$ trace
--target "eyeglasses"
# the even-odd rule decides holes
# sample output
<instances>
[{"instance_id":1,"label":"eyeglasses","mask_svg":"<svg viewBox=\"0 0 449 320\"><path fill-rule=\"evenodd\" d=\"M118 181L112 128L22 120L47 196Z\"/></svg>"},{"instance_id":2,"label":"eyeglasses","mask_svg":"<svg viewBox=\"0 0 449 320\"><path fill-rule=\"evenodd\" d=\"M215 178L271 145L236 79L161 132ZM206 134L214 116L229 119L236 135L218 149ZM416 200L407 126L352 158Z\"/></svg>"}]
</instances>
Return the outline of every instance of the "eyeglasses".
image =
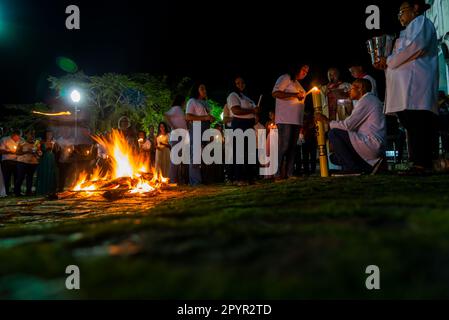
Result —
<instances>
[{"instance_id":1,"label":"eyeglasses","mask_svg":"<svg viewBox=\"0 0 449 320\"><path fill-rule=\"evenodd\" d=\"M398 15L398 19L399 18L408 10L412 8L411 6L407 6L409 7L405 7L399 11Z\"/></svg>"}]
</instances>

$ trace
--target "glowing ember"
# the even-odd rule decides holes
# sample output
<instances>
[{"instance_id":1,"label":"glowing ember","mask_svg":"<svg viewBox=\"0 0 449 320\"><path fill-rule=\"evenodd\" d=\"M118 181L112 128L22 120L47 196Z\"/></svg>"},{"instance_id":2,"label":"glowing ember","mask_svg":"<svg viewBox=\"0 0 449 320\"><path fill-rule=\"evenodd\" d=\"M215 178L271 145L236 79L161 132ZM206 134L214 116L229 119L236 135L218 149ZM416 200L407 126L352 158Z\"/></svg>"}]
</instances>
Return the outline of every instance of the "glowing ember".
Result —
<instances>
[{"instance_id":1,"label":"glowing ember","mask_svg":"<svg viewBox=\"0 0 449 320\"><path fill-rule=\"evenodd\" d=\"M139 155L139 151L130 146L123 134L117 130L113 130L109 136L94 136L93 139L104 148L109 155L110 165L110 170L102 170L98 166L91 175L83 171L79 176L72 191L80 192L85 191L87 195L96 192L118 192L132 194L147 194L156 190L167 184L169 180L153 169L152 175L149 172L148 165Z\"/></svg>"}]
</instances>

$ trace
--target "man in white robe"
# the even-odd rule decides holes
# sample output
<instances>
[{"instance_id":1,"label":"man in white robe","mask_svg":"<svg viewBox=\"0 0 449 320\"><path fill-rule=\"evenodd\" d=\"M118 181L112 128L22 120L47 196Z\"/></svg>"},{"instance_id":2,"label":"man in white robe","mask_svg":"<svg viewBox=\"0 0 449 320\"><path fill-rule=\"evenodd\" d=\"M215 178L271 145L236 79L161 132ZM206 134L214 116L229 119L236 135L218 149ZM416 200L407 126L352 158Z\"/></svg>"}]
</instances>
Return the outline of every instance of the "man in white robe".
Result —
<instances>
[{"instance_id":1,"label":"man in white robe","mask_svg":"<svg viewBox=\"0 0 449 320\"><path fill-rule=\"evenodd\" d=\"M424 173L431 170L437 136L436 125L438 110L437 104L438 90L438 43L435 28L432 22L422 14L431 7L422 0L409 0L403 2L400 8L398 17L402 26L406 27L401 33L395 44L393 52L387 59L383 59L375 65L376 68L386 70L386 88L385 113L397 115L403 127L407 130L409 159L413 164L409 172Z\"/></svg>"},{"instance_id":2,"label":"man in white robe","mask_svg":"<svg viewBox=\"0 0 449 320\"><path fill-rule=\"evenodd\" d=\"M329 124L330 129L329 134L329 141L334 152L330 155L331 162L342 167L343 171L350 173L372 173L381 163L384 155L386 139L386 126L385 115L383 114L381 101L371 91L372 89L370 81L366 79L356 79L351 87L350 98L358 101L355 106L351 115L343 121L329 121L328 118L321 114L315 114L315 121L322 121Z\"/></svg>"}]
</instances>

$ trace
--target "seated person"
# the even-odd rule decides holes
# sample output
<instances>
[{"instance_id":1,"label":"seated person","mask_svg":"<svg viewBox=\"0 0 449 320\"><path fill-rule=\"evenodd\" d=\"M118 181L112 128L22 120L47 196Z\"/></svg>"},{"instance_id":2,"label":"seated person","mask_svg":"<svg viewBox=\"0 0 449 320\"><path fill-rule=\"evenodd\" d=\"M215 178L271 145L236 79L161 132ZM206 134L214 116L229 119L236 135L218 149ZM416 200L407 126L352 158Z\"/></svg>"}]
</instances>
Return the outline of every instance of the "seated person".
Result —
<instances>
[{"instance_id":1,"label":"seated person","mask_svg":"<svg viewBox=\"0 0 449 320\"><path fill-rule=\"evenodd\" d=\"M332 163L342 166L343 170L349 173L368 173L375 172L382 162L386 140L386 123L381 101L371 92L372 87L370 81L366 79L356 79L351 86L350 97L353 100L358 100L351 115L343 121L329 121L328 118L319 113L315 115L315 121L322 121L330 126L329 136L329 140L334 152L329 156Z\"/></svg>"}]
</instances>

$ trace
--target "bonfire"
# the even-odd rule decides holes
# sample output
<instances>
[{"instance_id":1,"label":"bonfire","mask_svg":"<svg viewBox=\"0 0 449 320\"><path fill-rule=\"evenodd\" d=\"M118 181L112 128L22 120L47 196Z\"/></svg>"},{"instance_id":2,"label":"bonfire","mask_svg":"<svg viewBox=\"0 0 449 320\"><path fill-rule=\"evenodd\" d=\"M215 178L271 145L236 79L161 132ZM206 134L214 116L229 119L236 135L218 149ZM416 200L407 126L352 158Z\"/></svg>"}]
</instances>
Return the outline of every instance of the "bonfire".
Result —
<instances>
[{"instance_id":1,"label":"bonfire","mask_svg":"<svg viewBox=\"0 0 449 320\"><path fill-rule=\"evenodd\" d=\"M77 178L73 187L68 191L59 194L58 198L76 197L89 197L95 195L100 195L111 200L135 196L152 196L158 193L162 189L171 187L168 183L168 178L164 177L153 168L149 168L148 161L129 145L124 135L119 130L112 130L111 134L107 136L93 136L93 139L105 150L108 157L109 169L105 170L101 166L97 166L91 175L85 172L81 172Z\"/></svg>"}]
</instances>

